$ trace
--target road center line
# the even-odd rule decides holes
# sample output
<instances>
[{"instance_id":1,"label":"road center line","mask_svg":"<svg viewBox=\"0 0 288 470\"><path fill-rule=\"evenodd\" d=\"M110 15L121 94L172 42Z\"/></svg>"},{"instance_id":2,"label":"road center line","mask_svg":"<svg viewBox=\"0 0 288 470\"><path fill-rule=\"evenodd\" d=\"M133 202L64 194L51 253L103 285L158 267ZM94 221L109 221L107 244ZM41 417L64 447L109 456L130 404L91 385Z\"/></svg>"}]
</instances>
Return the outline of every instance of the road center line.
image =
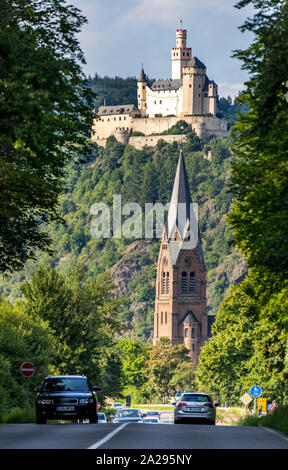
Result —
<instances>
[{"instance_id":1,"label":"road center line","mask_svg":"<svg viewBox=\"0 0 288 470\"><path fill-rule=\"evenodd\" d=\"M102 439L99 441L91 445L88 449L96 449L108 441L125 427L130 423L124 423L118 427L117 428Z\"/></svg>"}]
</instances>

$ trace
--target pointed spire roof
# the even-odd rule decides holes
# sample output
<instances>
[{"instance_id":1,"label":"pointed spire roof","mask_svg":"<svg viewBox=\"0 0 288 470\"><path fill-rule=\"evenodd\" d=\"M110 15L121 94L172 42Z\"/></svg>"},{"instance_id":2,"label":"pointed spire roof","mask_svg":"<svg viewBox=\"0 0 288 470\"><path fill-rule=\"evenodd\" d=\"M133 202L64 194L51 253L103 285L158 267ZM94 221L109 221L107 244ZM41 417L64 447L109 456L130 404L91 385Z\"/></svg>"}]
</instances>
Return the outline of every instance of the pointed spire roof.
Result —
<instances>
[{"instance_id":1,"label":"pointed spire roof","mask_svg":"<svg viewBox=\"0 0 288 470\"><path fill-rule=\"evenodd\" d=\"M167 221L166 223L168 239L174 234L176 227L182 240L185 240L190 224L190 205L192 201L190 193L188 180L182 147L180 150L178 162L169 209Z\"/></svg>"},{"instance_id":2,"label":"pointed spire roof","mask_svg":"<svg viewBox=\"0 0 288 470\"><path fill-rule=\"evenodd\" d=\"M142 67L139 77L138 82L146 82L147 80L146 75L144 71L144 68Z\"/></svg>"},{"instance_id":3,"label":"pointed spire roof","mask_svg":"<svg viewBox=\"0 0 288 470\"><path fill-rule=\"evenodd\" d=\"M164 231L167 238L170 256L172 265L176 263L181 249L191 250L197 247L203 262L203 254L201 245L198 221L198 214L194 212L195 208L193 204L190 192L188 179L183 152L182 147L180 151L170 204L167 219L165 223Z\"/></svg>"}]
</instances>

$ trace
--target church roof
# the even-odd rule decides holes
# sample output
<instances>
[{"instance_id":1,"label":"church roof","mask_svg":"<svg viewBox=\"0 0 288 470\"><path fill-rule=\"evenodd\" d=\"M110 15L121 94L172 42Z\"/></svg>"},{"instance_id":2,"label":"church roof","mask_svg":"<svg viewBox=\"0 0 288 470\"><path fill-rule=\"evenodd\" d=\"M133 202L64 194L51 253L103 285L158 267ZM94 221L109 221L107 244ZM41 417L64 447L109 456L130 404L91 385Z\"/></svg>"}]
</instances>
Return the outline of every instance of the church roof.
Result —
<instances>
[{"instance_id":1,"label":"church roof","mask_svg":"<svg viewBox=\"0 0 288 470\"><path fill-rule=\"evenodd\" d=\"M168 214L164 229L165 230L168 242L168 246L171 262L172 265L176 264L179 254L182 249L187 250L191 250L197 247L201 258L204 263L197 216L194 212L194 208L190 194L189 185L184 158L183 151L184 150L180 149L179 157ZM180 241L175 239L177 231L180 236Z\"/></svg>"},{"instance_id":2,"label":"church roof","mask_svg":"<svg viewBox=\"0 0 288 470\"><path fill-rule=\"evenodd\" d=\"M196 318L192 311L190 310L189 309L186 315L182 321L182 323L199 323L199 322Z\"/></svg>"},{"instance_id":3,"label":"church roof","mask_svg":"<svg viewBox=\"0 0 288 470\"><path fill-rule=\"evenodd\" d=\"M182 79L171 79L167 80L162 80L154 81L151 88L152 88L153 91L170 90L175 90L179 89L182 85L183 83Z\"/></svg>"}]
</instances>

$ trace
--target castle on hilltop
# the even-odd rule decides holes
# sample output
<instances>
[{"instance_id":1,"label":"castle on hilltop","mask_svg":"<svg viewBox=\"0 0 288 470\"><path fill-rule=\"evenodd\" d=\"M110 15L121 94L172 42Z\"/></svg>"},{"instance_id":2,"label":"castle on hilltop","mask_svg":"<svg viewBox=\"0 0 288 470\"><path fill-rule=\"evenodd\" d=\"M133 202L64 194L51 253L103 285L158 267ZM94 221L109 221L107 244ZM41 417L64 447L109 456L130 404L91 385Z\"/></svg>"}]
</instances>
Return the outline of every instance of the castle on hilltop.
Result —
<instances>
[{"instance_id":1,"label":"castle on hilltop","mask_svg":"<svg viewBox=\"0 0 288 470\"><path fill-rule=\"evenodd\" d=\"M93 122L92 133L92 140L99 145L105 145L107 138L112 135L123 144L130 144L137 148L141 148L145 145L154 146L160 138L169 142L182 140L182 135L160 135L181 120L187 121L204 143L210 136L227 137L227 122L217 117L218 86L214 81L209 79L206 73L206 67L197 57L193 57L191 48L187 47L187 31L183 29L176 29L176 47L171 48L172 78L168 80L158 80L149 85L143 66L137 84L137 93L138 107L131 105L100 106Z\"/></svg>"}]
</instances>

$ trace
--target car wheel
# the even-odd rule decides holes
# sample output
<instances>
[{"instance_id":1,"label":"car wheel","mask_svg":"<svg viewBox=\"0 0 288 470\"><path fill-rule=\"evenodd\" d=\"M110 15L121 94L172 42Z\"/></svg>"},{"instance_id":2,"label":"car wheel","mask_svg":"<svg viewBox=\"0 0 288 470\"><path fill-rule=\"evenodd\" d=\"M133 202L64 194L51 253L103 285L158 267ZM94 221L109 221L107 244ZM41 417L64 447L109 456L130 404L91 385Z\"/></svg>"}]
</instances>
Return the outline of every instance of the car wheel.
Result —
<instances>
[{"instance_id":1,"label":"car wheel","mask_svg":"<svg viewBox=\"0 0 288 470\"><path fill-rule=\"evenodd\" d=\"M92 424L98 423L98 415L91 415L89 418L89 423Z\"/></svg>"},{"instance_id":2,"label":"car wheel","mask_svg":"<svg viewBox=\"0 0 288 470\"><path fill-rule=\"evenodd\" d=\"M45 418L42 416L36 415L36 424L46 424L47 422L46 418Z\"/></svg>"},{"instance_id":3,"label":"car wheel","mask_svg":"<svg viewBox=\"0 0 288 470\"><path fill-rule=\"evenodd\" d=\"M175 420L174 418L174 424L180 424L181 422L181 420Z\"/></svg>"}]
</instances>

